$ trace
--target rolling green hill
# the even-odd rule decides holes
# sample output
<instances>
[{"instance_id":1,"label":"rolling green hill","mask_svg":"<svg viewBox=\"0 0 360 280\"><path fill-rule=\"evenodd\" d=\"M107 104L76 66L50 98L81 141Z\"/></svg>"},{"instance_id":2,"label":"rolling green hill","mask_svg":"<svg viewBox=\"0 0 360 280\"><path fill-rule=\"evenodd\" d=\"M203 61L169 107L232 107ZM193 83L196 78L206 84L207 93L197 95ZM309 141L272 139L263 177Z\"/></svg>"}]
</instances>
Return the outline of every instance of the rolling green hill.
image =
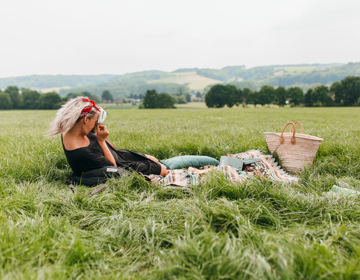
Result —
<instances>
[{"instance_id":1,"label":"rolling green hill","mask_svg":"<svg viewBox=\"0 0 360 280\"><path fill-rule=\"evenodd\" d=\"M29 76L14 77L4 78L0 78L0 89L5 88L10 85L15 85L19 87L43 89L45 88L66 87L77 87L90 85L94 85L100 83L106 82L117 79L121 76L119 75L33 75Z\"/></svg>"},{"instance_id":2,"label":"rolling green hill","mask_svg":"<svg viewBox=\"0 0 360 280\"><path fill-rule=\"evenodd\" d=\"M16 85L22 87L39 89L43 91L50 88L58 90L61 95L65 95L71 92L82 92L87 91L100 96L104 90L109 90L116 97L123 97L132 94L137 94L144 93L149 89L155 89L159 92L163 92L176 93L180 91L193 93L206 91L211 85L219 83L228 83L233 84L240 88L248 87L254 90L258 90L262 85L269 84L275 86L281 85L286 87L295 86L299 86L305 90L315 85L320 84L329 85L335 81L339 81L347 76L356 75L360 75L360 63L350 63L346 64L314 64L292 65L278 65L254 67L248 69L244 66L228 66L221 69L211 69L187 68L179 69L173 72L159 71L155 70L138 72L121 75L94 75L90 76L78 75L59 75L55 76L47 75L38 75L0 79L0 88L4 88L10 85Z\"/></svg>"},{"instance_id":3,"label":"rolling green hill","mask_svg":"<svg viewBox=\"0 0 360 280\"><path fill-rule=\"evenodd\" d=\"M190 89L191 90L196 90L201 91L206 87L213 84L222 83L222 81L217 80L199 75L198 75L196 71L192 71L188 72L177 72L173 73L167 77L161 79L155 80L151 80L147 81L148 84L159 83L170 83L187 85Z\"/></svg>"}]
</instances>

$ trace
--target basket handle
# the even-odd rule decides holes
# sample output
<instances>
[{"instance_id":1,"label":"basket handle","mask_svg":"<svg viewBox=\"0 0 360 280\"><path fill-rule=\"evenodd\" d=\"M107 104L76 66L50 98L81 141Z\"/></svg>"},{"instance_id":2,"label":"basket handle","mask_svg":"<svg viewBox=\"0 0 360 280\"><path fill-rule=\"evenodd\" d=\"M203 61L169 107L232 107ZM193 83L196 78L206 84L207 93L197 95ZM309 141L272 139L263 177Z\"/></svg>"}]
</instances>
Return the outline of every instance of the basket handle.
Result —
<instances>
[{"instance_id":1,"label":"basket handle","mask_svg":"<svg viewBox=\"0 0 360 280\"><path fill-rule=\"evenodd\" d=\"M293 135L291 140L291 144L295 145L296 144L295 133L296 131L295 124L291 122L290 122L286 124L283 129L280 137L280 144L284 144L285 141L283 135L284 132L286 127L290 124L292 125L291 129L291 131L293 127L294 128Z\"/></svg>"},{"instance_id":2,"label":"basket handle","mask_svg":"<svg viewBox=\"0 0 360 280\"><path fill-rule=\"evenodd\" d=\"M303 134L303 128L302 124L298 121L294 122L294 125L299 124L301 128L301 134ZM290 132L292 132L292 128L293 129L291 126Z\"/></svg>"}]
</instances>

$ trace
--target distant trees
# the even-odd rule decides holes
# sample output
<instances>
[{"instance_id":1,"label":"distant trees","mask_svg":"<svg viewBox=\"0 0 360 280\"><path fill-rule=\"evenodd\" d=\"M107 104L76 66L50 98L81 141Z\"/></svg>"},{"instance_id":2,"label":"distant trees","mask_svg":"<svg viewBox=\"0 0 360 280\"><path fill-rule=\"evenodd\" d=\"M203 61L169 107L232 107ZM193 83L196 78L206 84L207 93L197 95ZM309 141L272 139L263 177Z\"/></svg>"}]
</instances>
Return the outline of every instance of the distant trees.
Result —
<instances>
[{"instance_id":1,"label":"distant trees","mask_svg":"<svg viewBox=\"0 0 360 280\"><path fill-rule=\"evenodd\" d=\"M155 90L147 90L143 100L143 108L147 109L158 108L175 108L173 99L172 99L171 95L170 95L166 93L162 93L158 94Z\"/></svg>"},{"instance_id":2,"label":"distant trees","mask_svg":"<svg viewBox=\"0 0 360 280\"><path fill-rule=\"evenodd\" d=\"M23 89L22 92L21 97L22 95L21 108L24 109L37 109L38 107L38 103L40 98L40 94L37 91L29 89Z\"/></svg>"},{"instance_id":3,"label":"distant trees","mask_svg":"<svg viewBox=\"0 0 360 280\"><path fill-rule=\"evenodd\" d=\"M253 103L254 92L249 88L244 88L241 93L241 99L240 97L241 103L244 105L242 106L246 106L248 104Z\"/></svg>"},{"instance_id":4,"label":"distant trees","mask_svg":"<svg viewBox=\"0 0 360 280\"><path fill-rule=\"evenodd\" d=\"M184 88L180 87L178 92L174 94L171 95L172 98L175 104L185 104L189 102L191 102L191 95L188 93L184 93L183 89Z\"/></svg>"},{"instance_id":5,"label":"distant trees","mask_svg":"<svg viewBox=\"0 0 360 280\"><path fill-rule=\"evenodd\" d=\"M111 91L106 90L104 92L103 90L102 97L102 101L107 102L113 102L114 100L113 95L109 92Z\"/></svg>"},{"instance_id":6,"label":"distant trees","mask_svg":"<svg viewBox=\"0 0 360 280\"><path fill-rule=\"evenodd\" d=\"M320 85L310 89L304 94L303 90L297 86L290 87L286 89L282 86L278 86L276 89L270 85L263 85L259 91L252 91L251 89L247 88L240 89L231 84L231 85L218 84L211 87L205 97L206 106L211 107L220 108L226 105L231 108L234 104L246 106L248 104L253 104L255 107L260 104L261 106L272 104L276 104L282 107L288 104L295 106L317 107L324 106L328 107L333 106L360 106L360 76L348 76L339 82L335 82L329 87L325 85Z\"/></svg>"},{"instance_id":7,"label":"distant trees","mask_svg":"<svg viewBox=\"0 0 360 280\"><path fill-rule=\"evenodd\" d=\"M303 90L299 87L291 87L287 89L286 94L289 99L289 103L293 105L294 106L299 106L303 101L304 95Z\"/></svg>"},{"instance_id":8,"label":"distant trees","mask_svg":"<svg viewBox=\"0 0 360 280\"><path fill-rule=\"evenodd\" d=\"M266 85L262 86L259 92L259 103L263 106L267 104L271 104L274 103L276 96L275 90L273 86L269 85Z\"/></svg>"},{"instance_id":9,"label":"distant trees","mask_svg":"<svg viewBox=\"0 0 360 280\"><path fill-rule=\"evenodd\" d=\"M21 100L21 97L19 92L19 88L16 86L8 86L5 90L6 94L7 92L12 102L13 106L15 109L19 108Z\"/></svg>"},{"instance_id":10,"label":"distant trees","mask_svg":"<svg viewBox=\"0 0 360 280\"><path fill-rule=\"evenodd\" d=\"M281 86L280 86L276 88L275 92L277 104L281 107L284 107L286 105L287 95L285 87Z\"/></svg>"},{"instance_id":11,"label":"distant trees","mask_svg":"<svg viewBox=\"0 0 360 280\"><path fill-rule=\"evenodd\" d=\"M307 107L313 107L314 103L313 98L313 93L312 95L313 89L309 89L304 96L304 105Z\"/></svg>"},{"instance_id":12,"label":"distant trees","mask_svg":"<svg viewBox=\"0 0 360 280\"><path fill-rule=\"evenodd\" d=\"M335 96L334 100L335 98L336 105L343 106L359 106L360 104L360 77L358 76L349 76L345 78L339 83L340 82L335 82L330 88L330 92L332 92Z\"/></svg>"},{"instance_id":13,"label":"distant trees","mask_svg":"<svg viewBox=\"0 0 360 280\"><path fill-rule=\"evenodd\" d=\"M57 92L50 92L42 94L41 93L38 103L38 109L59 109L61 105L62 101L61 97L60 96Z\"/></svg>"},{"instance_id":14,"label":"distant trees","mask_svg":"<svg viewBox=\"0 0 360 280\"><path fill-rule=\"evenodd\" d=\"M13 108L13 104L10 97L8 93L0 91L0 109L11 109Z\"/></svg>"},{"instance_id":15,"label":"distant trees","mask_svg":"<svg viewBox=\"0 0 360 280\"><path fill-rule=\"evenodd\" d=\"M78 93L74 93L72 92L67 94L65 98L64 97L64 101L66 101L72 98L79 97L77 96L82 96L87 97L91 99L96 103L100 103L101 102L98 96L95 95L90 93L90 92L85 91L85 92Z\"/></svg>"},{"instance_id":16,"label":"distant trees","mask_svg":"<svg viewBox=\"0 0 360 280\"><path fill-rule=\"evenodd\" d=\"M157 90L147 90L144 97L143 102L144 108L148 109L149 108L157 108L157 104L158 100L157 101L158 93L155 91Z\"/></svg>"},{"instance_id":17,"label":"distant trees","mask_svg":"<svg viewBox=\"0 0 360 280\"><path fill-rule=\"evenodd\" d=\"M209 107L221 108L226 105L231 108L232 107L237 103L239 104L241 97L239 90L233 85L226 85L218 84L213 86L212 86L209 91L205 96L205 102L208 108Z\"/></svg>"}]
</instances>

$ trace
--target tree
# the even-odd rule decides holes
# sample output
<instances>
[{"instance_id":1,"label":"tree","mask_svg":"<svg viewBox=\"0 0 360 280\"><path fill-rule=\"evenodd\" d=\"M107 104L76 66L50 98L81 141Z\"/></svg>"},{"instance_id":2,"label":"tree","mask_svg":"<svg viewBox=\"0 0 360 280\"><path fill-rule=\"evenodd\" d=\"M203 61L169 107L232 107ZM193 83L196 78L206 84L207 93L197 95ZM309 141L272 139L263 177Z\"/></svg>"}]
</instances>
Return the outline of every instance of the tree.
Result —
<instances>
[{"instance_id":1,"label":"tree","mask_svg":"<svg viewBox=\"0 0 360 280\"><path fill-rule=\"evenodd\" d=\"M60 96L57 92L49 92L41 95L39 99L39 103L38 108L41 109L59 109L61 105L62 100Z\"/></svg>"},{"instance_id":2,"label":"tree","mask_svg":"<svg viewBox=\"0 0 360 280\"><path fill-rule=\"evenodd\" d=\"M335 82L331 85L330 90L331 94L334 96L334 100L335 104L339 106L343 105L343 101L344 97L343 93L342 84L339 82Z\"/></svg>"},{"instance_id":3,"label":"tree","mask_svg":"<svg viewBox=\"0 0 360 280\"><path fill-rule=\"evenodd\" d=\"M179 96L175 96L176 100L176 101L174 100L175 103L182 104L187 104L187 100L185 96L183 95Z\"/></svg>"},{"instance_id":4,"label":"tree","mask_svg":"<svg viewBox=\"0 0 360 280\"><path fill-rule=\"evenodd\" d=\"M253 103L253 94L252 90L248 88L244 88L242 91L242 97L243 103L246 107L247 104L249 104Z\"/></svg>"},{"instance_id":5,"label":"tree","mask_svg":"<svg viewBox=\"0 0 360 280\"><path fill-rule=\"evenodd\" d=\"M244 105L244 100L243 93L241 89L237 88L237 94L236 92L235 102L236 106L240 106L238 105L242 104Z\"/></svg>"},{"instance_id":6,"label":"tree","mask_svg":"<svg viewBox=\"0 0 360 280\"><path fill-rule=\"evenodd\" d=\"M266 104L270 104L274 102L276 97L276 95L274 87L270 85L265 85L263 86L262 86L259 92L260 98L260 103L263 107Z\"/></svg>"},{"instance_id":7,"label":"tree","mask_svg":"<svg viewBox=\"0 0 360 280\"><path fill-rule=\"evenodd\" d=\"M191 95L188 93L186 93L185 96L187 102L191 102Z\"/></svg>"},{"instance_id":8,"label":"tree","mask_svg":"<svg viewBox=\"0 0 360 280\"><path fill-rule=\"evenodd\" d=\"M16 86L8 86L5 90L6 94L7 92L12 102L13 106L13 108L19 108L21 101L21 97L19 92L19 88Z\"/></svg>"},{"instance_id":9,"label":"tree","mask_svg":"<svg viewBox=\"0 0 360 280\"><path fill-rule=\"evenodd\" d=\"M220 108L225 106L226 105L230 108L234 106L238 101L239 96L239 92L238 88L233 85L230 84L226 85L218 84L213 86L212 86L209 91L205 96L205 100L207 107L211 107Z\"/></svg>"},{"instance_id":10,"label":"tree","mask_svg":"<svg viewBox=\"0 0 360 280\"><path fill-rule=\"evenodd\" d=\"M144 108L156 108L157 104L157 100L158 94L155 89L151 90L147 90L144 97L143 102Z\"/></svg>"},{"instance_id":11,"label":"tree","mask_svg":"<svg viewBox=\"0 0 360 280\"><path fill-rule=\"evenodd\" d=\"M37 109L38 107L38 106L40 95L37 91L29 89L22 89L22 101L20 105L21 108L26 109Z\"/></svg>"},{"instance_id":12,"label":"tree","mask_svg":"<svg viewBox=\"0 0 360 280\"><path fill-rule=\"evenodd\" d=\"M143 100L143 107L147 109L148 108L175 108L174 103L172 96L167 93L163 93L159 94L154 90L147 90L147 91Z\"/></svg>"},{"instance_id":13,"label":"tree","mask_svg":"<svg viewBox=\"0 0 360 280\"><path fill-rule=\"evenodd\" d=\"M225 93L226 105L230 108L232 108L238 101L238 95L239 91L237 87L233 85L229 84L225 86Z\"/></svg>"},{"instance_id":14,"label":"tree","mask_svg":"<svg viewBox=\"0 0 360 280\"><path fill-rule=\"evenodd\" d=\"M260 96L259 92L255 91L251 93L253 94L252 95L251 98L255 108L256 108L257 103L258 104L262 104L260 102Z\"/></svg>"},{"instance_id":15,"label":"tree","mask_svg":"<svg viewBox=\"0 0 360 280\"><path fill-rule=\"evenodd\" d=\"M320 106L333 106L334 102L331 96L331 94L328 87L323 85L322 85L314 88L312 94L314 104Z\"/></svg>"},{"instance_id":16,"label":"tree","mask_svg":"<svg viewBox=\"0 0 360 280\"><path fill-rule=\"evenodd\" d=\"M202 98L202 96L200 92L197 92L196 95L197 98Z\"/></svg>"},{"instance_id":17,"label":"tree","mask_svg":"<svg viewBox=\"0 0 360 280\"><path fill-rule=\"evenodd\" d=\"M113 102L114 100L113 95L109 92L111 91L106 90L104 92L103 90L102 96L102 100L104 101L108 101Z\"/></svg>"},{"instance_id":18,"label":"tree","mask_svg":"<svg viewBox=\"0 0 360 280\"><path fill-rule=\"evenodd\" d=\"M312 95L313 90L311 89L309 89L306 93L304 97L304 103L306 107L313 107L313 93Z\"/></svg>"},{"instance_id":19,"label":"tree","mask_svg":"<svg viewBox=\"0 0 360 280\"><path fill-rule=\"evenodd\" d=\"M282 86L278 86L275 91L276 99L277 104L281 107L284 107L286 104L287 95L286 94L286 89Z\"/></svg>"},{"instance_id":20,"label":"tree","mask_svg":"<svg viewBox=\"0 0 360 280\"><path fill-rule=\"evenodd\" d=\"M343 102L342 102L344 106L353 106L357 104L358 104L360 96L360 77L356 76L349 76L342 80L341 79L342 92L343 92L342 96Z\"/></svg>"},{"instance_id":21,"label":"tree","mask_svg":"<svg viewBox=\"0 0 360 280\"><path fill-rule=\"evenodd\" d=\"M100 103L101 101L98 96L97 96L94 94L92 94L86 91L82 92L81 91L81 95L85 96L91 99L96 103Z\"/></svg>"},{"instance_id":22,"label":"tree","mask_svg":"<svg viewBox=\"0 0 360 280\"><path fill-rule=\"evenodd\" d=\"M221 108L225 106L226 102L226 90L225 86L221 84L217 84L217 85L212 86L209 91L205 96L205 102L207 107L212 108Z\"/></svg>"},{"instance_id":23,"label":"tree","mask_svg":"<svg viewBox=\"0 0 360 280\"><path fill-rule=\"evenodd\" d=\"M86 91L80 93L72 92L68 93L66 97L69 99L75 98L79 96L82 96L87 97L91 99L96 103L100 103L101 102L98 96L97 96Z\"/></svg>"},{"instance_id":24,"label":"tree","mask_svg":"<svg viewBox=\"0 0 360 280\"><path fill-rule=\"evenodd\" d=\"M291 87L287 89L287 95L290 99L290 103L294 106L298 106L302 103L303 99L303 90L299 87Z\"/></svg>"},{"instance_id":25,"label":"tree","mask_svg":"<svg viewBox=\"0 0 360 280\"><path fill-rule=\"evenodd\" d=\"M174 102L171 97L172 96L167 93L159 93L157 97L157 104L156 108L175 108L174 103Z\"/></svg>"},{"instance_id":26,"label":"tree","mask_svg":"<svg viewBox=\"0 0 360 280\"><path fill-rule=\"evenodd\" d=\"M6 92L4 92L0 91L0 109L9 109L13 108L13 104L9 94Z\"/></svg>"}]
</instances>

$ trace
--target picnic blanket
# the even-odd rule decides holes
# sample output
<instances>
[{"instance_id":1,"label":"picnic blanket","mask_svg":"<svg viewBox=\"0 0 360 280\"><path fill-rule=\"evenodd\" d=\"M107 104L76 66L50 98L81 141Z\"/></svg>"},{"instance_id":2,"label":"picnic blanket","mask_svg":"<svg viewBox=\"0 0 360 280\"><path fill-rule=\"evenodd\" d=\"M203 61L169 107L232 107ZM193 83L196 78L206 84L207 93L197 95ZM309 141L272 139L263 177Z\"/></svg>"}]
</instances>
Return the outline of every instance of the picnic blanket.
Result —
<instances>
[{"instance_id":1,"label":"picnic blanket","mask_svg":"<svg viewBox=\"0 0 360 280\"><path fill-rule=\"evenodd\" d=\"M145 176L154 184L160 184L164 186L173 186L184 187L195 186L205 177L204 175L215 170L220 171L225 174L228 179L233 182L242 182L252 176L261 176L277 182L282 182L297 183L299 179L298 177L291 175L284 171L271 155L265 155L259 150L251 150L246 152L235 154L226 154L225 156L241 159L260 158L262 161L249 164L244 166L243 171L227 165L221 166L207 166L199 168L199 169L191 167L187 169L181 169L169 170L169 172L166 176L154 175Z\"/></svg>"}]
</instances>

